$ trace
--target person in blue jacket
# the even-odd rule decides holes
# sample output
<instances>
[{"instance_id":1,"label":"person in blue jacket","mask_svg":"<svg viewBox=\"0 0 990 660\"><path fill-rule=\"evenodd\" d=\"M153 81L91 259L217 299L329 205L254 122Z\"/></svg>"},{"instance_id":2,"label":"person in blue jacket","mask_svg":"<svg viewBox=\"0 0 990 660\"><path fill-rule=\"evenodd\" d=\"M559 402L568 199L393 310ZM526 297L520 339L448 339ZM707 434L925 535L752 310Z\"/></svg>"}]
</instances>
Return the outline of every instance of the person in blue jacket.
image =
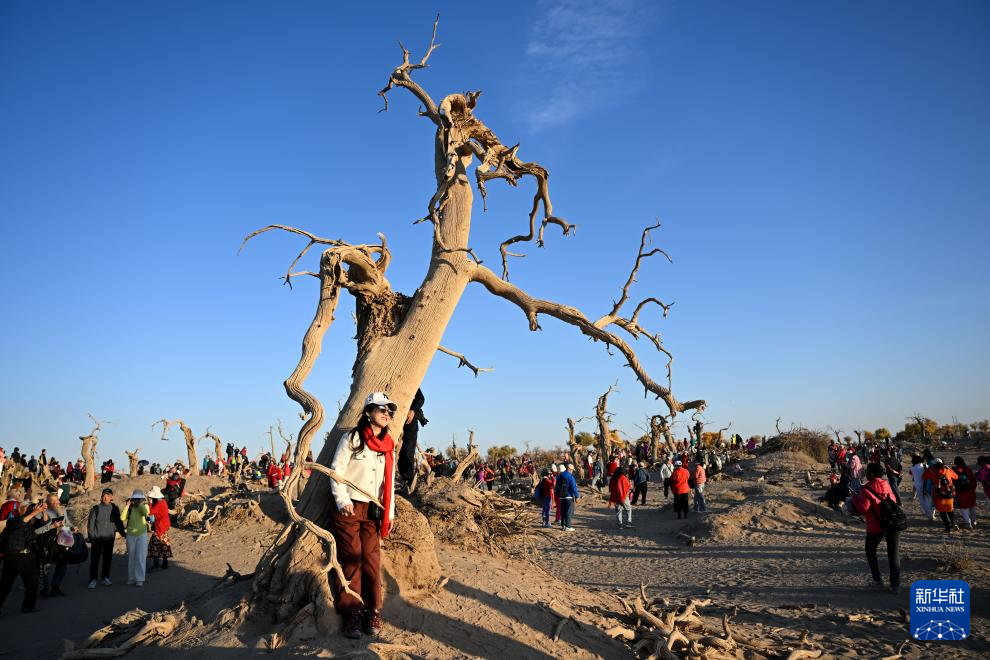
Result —
<instances>
[{"instance_id":1,"label":"person in blue jacket","mask_svg":"<svg viewBox=\"0 0 990 660\"><path fill-rule=\"evenodd\" d=\"M562 528L566 531L575 531L571 524L574 507L579 497L577 484L573 474L574 469L573 464L568 463L565 470L561 471L557 478L555 489L558 500L558 505L560 508Z\"/></svg>"}]
</instances>

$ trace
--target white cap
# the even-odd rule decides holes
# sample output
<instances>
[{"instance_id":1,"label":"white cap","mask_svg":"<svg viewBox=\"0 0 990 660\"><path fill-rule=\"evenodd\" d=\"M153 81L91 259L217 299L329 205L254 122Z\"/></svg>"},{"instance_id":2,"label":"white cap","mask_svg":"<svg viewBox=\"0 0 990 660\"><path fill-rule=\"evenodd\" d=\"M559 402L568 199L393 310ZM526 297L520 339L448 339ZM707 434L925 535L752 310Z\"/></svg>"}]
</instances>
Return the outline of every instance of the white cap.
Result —
<instances>
[{"instance_id":1,"label":"white cap","mask_svg":"<svg viewBox=\"0 0 990 660\"><path fill-rule=\"evenodd\" d=\"M674 462L675 466L680 466L682 465L682 461L678 460Z\"/></svg>"},{"instance_id":2,"label":"white cap","mask_svg":"<svg viewBox=\"0 0 990 660\"><path fill-rule=\"evenodd\" d=\"M386 406L394 413L397 409L397 405L393 402L382 392L373 392L367 396L365 403L365 407L372 406Z\"/></svg>"}]
</instances>

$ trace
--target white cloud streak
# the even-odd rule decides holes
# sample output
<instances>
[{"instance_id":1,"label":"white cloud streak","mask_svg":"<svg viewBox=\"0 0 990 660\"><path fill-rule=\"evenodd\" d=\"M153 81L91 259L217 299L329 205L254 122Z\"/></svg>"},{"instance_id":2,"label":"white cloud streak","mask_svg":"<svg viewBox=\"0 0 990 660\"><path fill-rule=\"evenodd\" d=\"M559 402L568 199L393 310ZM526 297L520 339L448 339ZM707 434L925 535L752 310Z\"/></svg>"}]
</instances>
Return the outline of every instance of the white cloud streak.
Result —
<instances>
[{"instance_id":1,"label":"white cloud streak","mask_svg":"<svg viewBox=\"0 0 990 660\"><path fill-rule=\"evenodd\" d=\"M649 64L649 38L660 20L662 3L631 0L544 0L539 3L539 14L530 33L526 51L528 66L533 73L531 82L537 89L532 93L529 113L533 130L541 130L562 125L584 116L610 108L628 99L628 95L644 88L644 74Z\"/></svg>"}]
</instances>

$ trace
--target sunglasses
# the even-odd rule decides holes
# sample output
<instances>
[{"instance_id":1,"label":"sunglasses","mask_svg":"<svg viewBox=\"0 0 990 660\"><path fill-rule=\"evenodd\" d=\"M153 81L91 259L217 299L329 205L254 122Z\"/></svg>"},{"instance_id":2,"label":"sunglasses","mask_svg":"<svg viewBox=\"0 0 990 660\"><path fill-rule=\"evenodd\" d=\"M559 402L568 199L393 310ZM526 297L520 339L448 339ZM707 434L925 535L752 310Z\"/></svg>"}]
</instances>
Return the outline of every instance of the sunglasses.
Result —
<instances>
[{"instance_id":1,"label":"sunglasses","mask_svg":"<svg viewBox=\"0 0 990 660\"><path fill-rule=\"evenodd\" d=\"M377 406L375 411L386 414L390 416L392 415L392 413L391 409L386 406Z\"/></svg>"}]
</instances>

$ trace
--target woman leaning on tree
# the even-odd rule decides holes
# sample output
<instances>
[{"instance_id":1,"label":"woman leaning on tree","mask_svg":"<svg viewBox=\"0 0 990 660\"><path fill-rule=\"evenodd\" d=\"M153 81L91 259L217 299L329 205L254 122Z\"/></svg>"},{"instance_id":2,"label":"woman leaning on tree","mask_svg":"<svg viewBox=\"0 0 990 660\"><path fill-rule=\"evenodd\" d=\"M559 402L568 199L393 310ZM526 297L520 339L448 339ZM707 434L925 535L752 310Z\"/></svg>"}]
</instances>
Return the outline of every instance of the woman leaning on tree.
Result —
<instances>
[{"instance_id":1,"label":"woman leaning on tree","mask_svg":"<svg viewBox=\"0 0 990 660\"><path fill-rule=\"evenodd\" d=\"M342 437L329 467L359 488L332 482L331 489L337 506L332 513L331 530L336 540L338 559L352 590L360 595L363 603L339 586L335 609L345 617L344 635L350 638L360 638L362 634L377 635L381 628L382 595L380 561L380 539L388 536L394 514L395 444L388 427L397 407L383 392L373 392L368 396L358 424L353 432ZM383 505L379 508L365 493L373 495Z\"/></svg>"}]
</instances>

